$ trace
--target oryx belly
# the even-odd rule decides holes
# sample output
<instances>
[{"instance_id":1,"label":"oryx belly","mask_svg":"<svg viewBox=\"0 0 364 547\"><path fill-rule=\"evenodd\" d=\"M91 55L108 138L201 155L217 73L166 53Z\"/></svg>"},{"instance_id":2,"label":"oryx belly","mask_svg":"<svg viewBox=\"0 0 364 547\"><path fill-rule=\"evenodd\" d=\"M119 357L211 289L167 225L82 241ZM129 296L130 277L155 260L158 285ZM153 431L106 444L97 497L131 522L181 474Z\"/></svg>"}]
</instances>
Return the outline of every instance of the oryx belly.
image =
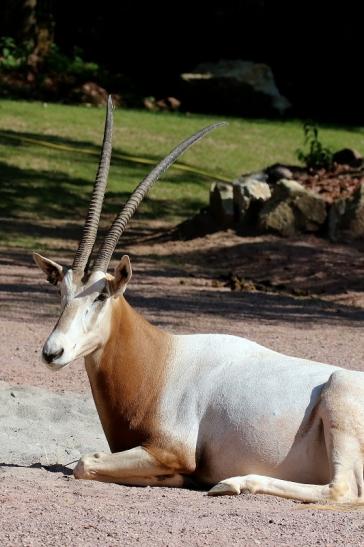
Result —
<instances>
[{"instance_id":1,"label":"oryx belly","mask_svg":"<svg viewBox=\"0 0 364 547\"><path fill-rule=\"evenodd\" d=\"M252 473L263 474L296 481L305 482L305 478L319 482L327 480L328 466L320 419L316 414L322 388L336 367L282 355L244 339L225 335L194 335L175 337L174 362L169 373L162 409L164 426L173 438L186 445L187 449L195 451L197 464L196 475L199 479L209 483L214 483L227 477Z\"/></svg>"}]
</instances>

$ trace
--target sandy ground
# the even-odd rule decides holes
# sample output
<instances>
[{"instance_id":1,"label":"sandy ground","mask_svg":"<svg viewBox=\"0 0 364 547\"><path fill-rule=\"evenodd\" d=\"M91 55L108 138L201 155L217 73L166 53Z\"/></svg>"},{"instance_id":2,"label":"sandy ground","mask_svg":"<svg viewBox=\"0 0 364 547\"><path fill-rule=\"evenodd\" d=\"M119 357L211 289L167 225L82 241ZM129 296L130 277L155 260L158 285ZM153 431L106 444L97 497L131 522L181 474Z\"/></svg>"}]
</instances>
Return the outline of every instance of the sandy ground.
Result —
<instances>
[{"instance_id":1,"label":"sandy ground","mask_svg":"<svg viewBox=\"0 0 364 547\"><path fill-rule=\"evenodd\" d=\"M321 508L266 496L243 495L238 497L208 498L204 492L158 488L134 488L73 480L72 463L81 453L104 448L105 441L96 415L82 361L76 362L59 373L51 373L40 361L40 349L56 318L58 303L54 289L46 284L31 262L28 253L3 250L1 254L0 379L0 544L35 546L183 545L364 545L364 512L350 508ZM279 351L364 371L363 346L364 292L364 255L360 246L329 245L313 238L289 242L271 238L240 238L230 233L216 234L195 242L155 241L128 242L127 249L133 259L134 275L128 294L129 301L151 321L173 332L224 332L246 336ZM224 283L225 276L232 271L254 282L272 279L271 291L233 292ZM295 296L291 291L299 283L308 295L304 298Z\"/></svg>"}]
</instances>

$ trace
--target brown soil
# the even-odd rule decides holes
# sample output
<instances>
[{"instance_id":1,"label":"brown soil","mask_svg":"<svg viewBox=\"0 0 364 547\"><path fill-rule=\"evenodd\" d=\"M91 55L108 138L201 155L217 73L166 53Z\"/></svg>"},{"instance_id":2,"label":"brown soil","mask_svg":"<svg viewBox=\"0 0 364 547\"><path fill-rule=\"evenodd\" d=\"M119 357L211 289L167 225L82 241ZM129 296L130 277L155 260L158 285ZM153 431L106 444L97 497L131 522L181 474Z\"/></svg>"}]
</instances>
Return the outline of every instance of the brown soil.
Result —
<instances>
[{"instance_id":1,"label":"brown soil","mask_svg":"<svg viewBox=\"0 0 364 547\"><path fill-rule=\"evenodd\" d=\"M291 240L267 236L256 238L242 238L230 232L222 232L188 242L141 240L137 245L130 236L126 248L132 259L134 274L128 293L129 301L151 321L172 332L224 332L246 336L279 351L363 371L364 263L363 245L347 246L327 243L313 237ZM161 488L134 488L74 480L68 468L17 467L10 462L3 462L0 472L1 545L53 546L172 545L364 545L363 512L359 509L330 507L322 508L267 496L242 495L238 497L208 498L204 492ZM58 306L55 290L44 283L39 272L33 267L28 253L4 250L1 255L0 379L13 384L39 386L58 391L90 392L82 362L77 362L58 374L52 373L41 364L39 355L42 343L54 324ZM255 288L265 279L264 290L231 291L224 279L232 272L251 281ZM306 288L306 297L297 297L293 289L298 285Z\"/></svg>"},{"instance_id":2,"label":"brown soil","mask_svg":"<svg viewBox=\"0 0 364 547\"><path fill-rule=\"evenodd\" d=\"M302 184L308 189L318 194L328 203L332 203L340 199L344 199L351 196L360 184L364 184L364 173L363 168L353 168L347 165L334 164L329 170L324 169L310 170L306 171L301 169L294 173L294 178Z\"/></svg>"}]
</instances>

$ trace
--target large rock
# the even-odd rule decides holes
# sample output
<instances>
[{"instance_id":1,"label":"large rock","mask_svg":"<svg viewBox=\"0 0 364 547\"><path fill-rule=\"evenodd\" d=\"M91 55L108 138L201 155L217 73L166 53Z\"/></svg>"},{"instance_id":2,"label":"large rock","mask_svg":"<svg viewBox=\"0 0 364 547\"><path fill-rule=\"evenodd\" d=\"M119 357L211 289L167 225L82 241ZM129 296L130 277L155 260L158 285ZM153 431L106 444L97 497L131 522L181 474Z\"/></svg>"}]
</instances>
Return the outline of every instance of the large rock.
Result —
<instances>
[{"instance_id":1,"label":"large rock","mask_svg":"<svg viewBox=\"0 0 364 547\"><path fill-rule=\"evenodd\" d=\"M263 205L271 196L271 191L269 185L264 181L264 177L255 178L255 173L247 177L241 177L233 182L233 194L235 218L239 228L245 228L250 226L254 227L260 210Z\"/></svg>"},{"instance_id":2,"label":"large rock","mask_svg":"<svg viewBox=\"0 0 364 547\"><path fill-rule=\"evenodd\" d=\"M180 75L184 83L186 98L189 105L207 111L217 111L229 113L253 115L260 114L284 114L291 106L289 102L278 90L271 68L265 64L241 60L222 60L214 63L204 63L199 65L190 73Z\"/></svg>"},{"instance_id":3,"label":"large rock","mask_svg":"<svg viewBox=\"0 0 364 547\"><path fill-rule=\"evenodd\" d=\"M345 148L338 151L333 154L333 161L339 164L348 165L352 167L360 167L363 163L363 156L356 149Z\"/></svg>"},{"instance_id":4,"label":"large rock","mask_svg":"<svg viewBox=\"0 0 364 547\"><path fill-rule=\"evenodd\" d=\"M216 182L211 185L210 192L210 212L212 216L221 227L228 227L232 225L234 221L233 189L233 185L219 182Z\"/></svg>"},{"instance_id":5,"label":"large rock","mask_svg":"<svg viewBox=\"0 0 364 547\"><path fill-rule=\"evenodd\" d=\"M181 105L181 101L176 98L171 96L158 100L155 97L151 96L149 97L145 97L143 101L145 108L153 112L164 111L166 112L171 111L178 111Z\"/></svg>"},{"instance_id":6,"label":"large rock","mask_svg":"<svg viewBox=\"0 0 364 547\"><path fill-rule=\"evenodd\" d=\"M259 225L261 229L271 231L277 232L284 236L290 236L300 232L314 232L319 230L325 222L327 214L325 201L314 193L306 189L300 184L293 180L281 180L275 186L272 197L264 206L259 215Z\"/></svg>"},{"instance_id":7,"label":"large rock","mask_svg":"<svg viewBox=\"0 0 364 547\"><path fill-rule=\"evenodd\" d=\"M192 217L187 219L175 227L174 233L175 239L188 240L198 237L202 237L208 234L218 231L220 228L219 224L212 215L209 208L206 207L201 209L197 214Z\"/></svg>"},{"instance_id":8,"label":"large rock","mask_svg":"<svg viewBox=\"0 0 364 547\"><path fill-rule=\"evenodd\" d=\"M351 201L347 209L348 213L348 224L350 233L353 237L358 238L364 236L364 184L361 184L358 188L354 193Z\"/></svg>"},{"instance_id":9,"label":"large rock","mask_svg":"<svg viewBox=\"0 0 364 547\"><path fill-rule=\"evenodd\" d=\"M343 199L333 203L330 209L328 226L330 239L335 240L341 237L359 238L364 237L364 184L361 184L350 198Z\"/></svg>"},{"instance_id":10,"label":"large rock","mask_svg":"<svg viewBox=\"0 0 364 547\"><path fill-rule=\"evenodd\" d=\"M75 88L72 93L72 99L78 102L98 106L106 106L108 98L108 94L105 89L94 82L86 82L79 87Z\"/></svg>"},{"instance_id":11,"label":"large rock","mask_svg":"<svg viewBox=\"0 0 364 547\"><path fill-rule=\"evenodd\" d=\"M346 214L347 210L348 203L349 199L341 199L334 202L331 206L329 210L328 217L328 235L331 240L335 241L341 237L344 223L344 218Z\"/></svg>"},{"instance_id":12,"label":"large rock","mask_svg":"<svg viewBox=\"0 0 364 547\"><path fill-rule=\"evenodd\" d=\"M282 164L277 163L272 165L271 165L265 169L265 173L267 177L267 182L270 184L274 184L280 180L284 179L288 180L289 179L293 179L293 174L291 170L286 166Z\"/></svg>"}]
</instances>

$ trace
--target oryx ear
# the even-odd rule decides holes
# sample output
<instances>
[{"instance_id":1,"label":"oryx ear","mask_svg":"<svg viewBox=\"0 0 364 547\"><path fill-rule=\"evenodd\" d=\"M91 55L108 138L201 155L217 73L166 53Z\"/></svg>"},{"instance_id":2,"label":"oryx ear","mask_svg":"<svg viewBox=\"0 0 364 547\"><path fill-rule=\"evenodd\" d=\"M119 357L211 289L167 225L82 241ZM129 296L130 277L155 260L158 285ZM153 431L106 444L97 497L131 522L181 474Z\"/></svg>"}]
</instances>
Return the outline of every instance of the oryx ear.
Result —
<instances>
[{"instance_id":1,"label":"oryx ear","mask_svg":"<svg viewBox=\"0 0 364 547\"><path fill-rule=\"evenodd\" d=\"M33 257L34 261L39 268L46 274L48 280L51 284L56 285L63 279L64 275L62 266L52 260L48 259L37 253L33 252Z\"/></svg>"},{"instance_id":2,"label":"oryx ear","mask_svg":"<svg viewBox=\"0 0 364 547\"><path fill-rule=\"evenodd\" d=\"M131 278L132 274L132 270L130 260L128 255L124 255L119 262L115 268L114 273L114 278L110 282L110 291L112 295L117 296L124 293L127 285Z\"/></svg>"}]
</instances>

